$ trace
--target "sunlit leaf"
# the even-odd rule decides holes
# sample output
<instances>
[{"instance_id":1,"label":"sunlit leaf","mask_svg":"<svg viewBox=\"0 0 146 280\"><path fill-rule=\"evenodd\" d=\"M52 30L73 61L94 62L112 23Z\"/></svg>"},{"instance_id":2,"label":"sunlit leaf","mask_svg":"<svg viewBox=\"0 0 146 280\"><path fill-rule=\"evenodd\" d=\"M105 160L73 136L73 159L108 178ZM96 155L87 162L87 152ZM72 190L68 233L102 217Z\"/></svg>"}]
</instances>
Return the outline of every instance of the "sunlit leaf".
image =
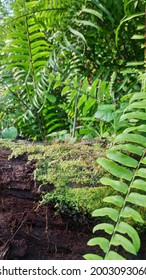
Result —
<instances>
[{"instance_id":1,"label":"sunlit leaf","mask_svg":"<svg viewBox=\"0 0 146 280\"><path fill-rule=\"evenodd\" d=\"M105 260L125 260L125 258L118 253L114 251L108 251L110 252L106 255Z\"/></svg>"},{"instance_id":2,"label":"sunlit leaf","mask_svg":"<svg viewBox=\"0 0 146 280\"><path fill-rule=\"evenodd\" d=\"M97 225L93 228L93 233L94 233L99 230L104 230L106 233L111 234L112 234L114 230L114 226L112 224L106 223L102 223Z\"/></svg>"},{"instance_id":3,"label":"sunlit leaf","mask_svg":"<svg viewBox=\"0 0 146 280\"><path fill-rule=\"evenodd\" d=\"M119 234L115 234L111 241L111 244L115 246L119 246L121 245L125 250L126 251L132 254L136 255L136 251L134 245L125 237Z\"/></svg>"},{"instance_id":4,"label":"sunlit leaf","mask_svg":"<svg viewBox=\"0 0 146 280\"><path fill-rule=\"evenodd\" d=\"M126 199L127 201L134 204L134 205L143 206L141 207L146 207L146 195L139 194L137 193L131 192Z\"/></svg>"},{"instance_id":5,"label":"sunlit leaf","mask_svg":"<svg viewBox=\"0 0 146 280\"><path fill-rule=\"evenodd\" d=\"M113 204L117 206L121 207L124 201L123 197L116 195L112 196L109 196L104 198L103 201L106 202Z\"/></svg>"},{"instance_id":6,"label":"sunlit leaf","mask_svg":"<svg viewBox=\"0 0 146 280\"><path fill-rule=\"evenodd\" d=\"M132 240L134 246L136 250L136 252L138 252L140 248L140 239L138 234L136 230L130 225L124 222L120 222L120 223L117 228L117 231L123 234L128 234L129 236Z\"/></svg>"},{"instance_id":7,"label":"sunlit leaf","mask_svg":"<svg viewBox=\"0 0 146 280\"><path fill-rule=\"evenodd\" d=\"M127 218L131 218L129 217L133 218L134 221L141 223L145 222L144 221L143 219L137 210L135 210L130 207L127 206L122 210L121 217Z\"/></svg>"},{"instance_id":8,"label":"sunlit leaf","mask_svg":"<svg viewBox=\"0 0 146 280\"><path fill-rule=\"evenodd\" d=\"M119 212L115 209L107 207L105 207L103 208L97 209L93 211L92 215L93 217L106 216L106 215L114 221L117 221L119 214Z\"/></svg>"},{"instance_id":9,"label":"sunlit leaf","mask_svg":"<svg viewBox=\"0 0 146 280\"><path fill-rule=\"evenodd\" d=\"M87 245L92 246L99 245L100 247L104 252L105 254L108 250L109 244L109 240L103 237L96 237L91 239L90 239L87 244Z\"/></svg>"},{"instance_id":10,"label":"sunlit leaf","mask_svg":"<svg viewBox=\"0 0 146 280\"><path fill-rule=\"evenodd\" d=\"M100 180L101 183L105 185L110 186L117 191L124 193L126 193L128 189L128 185L125 183L118 180L117 181L115 180L109 179L111 178L102 177Z\"/></svg>"},{"instance_id":11,"label":"sunlit leaf","mask_svg":"<svg viewBox=\"0 0 146 280\"><path fill-rule=\"evenodd\" d=\"M109 160L105 158L99 158L97 161L100 165L113 175L117 177L122 179L123 178L129 181L132 179L133 175L132 171L131 171L128 169L124 167L122 167L117 164L116 163Z\"/></svg>"}]
</instances>

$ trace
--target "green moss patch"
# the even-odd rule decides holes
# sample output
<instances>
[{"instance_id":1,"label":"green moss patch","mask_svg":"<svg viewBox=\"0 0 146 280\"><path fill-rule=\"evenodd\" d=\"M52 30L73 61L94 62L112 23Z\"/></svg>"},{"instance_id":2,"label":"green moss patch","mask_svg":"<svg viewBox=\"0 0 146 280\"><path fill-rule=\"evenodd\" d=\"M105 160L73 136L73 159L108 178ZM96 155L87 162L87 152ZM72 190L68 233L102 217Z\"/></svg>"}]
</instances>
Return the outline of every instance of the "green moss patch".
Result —
<instances>
[{"instance_id":1,"label":"green moss patch","mask_svg":"<svg viewBox=\"0 0 146 280\"><path fill-rule=\"evenodd\" d=\"M34 173L34 179L40 182L40 186L46 186L45 192L42 192L42 202L45 203L53 201L59 210L66 213L78 213L90 214L95 209L103 206L103 197L111 192L110 188L101 186L100 179L103 175L103 170L96 162L97 158L103 155L104 151L96 144L91 146L82 144L64 144L40 145L33 143L32 144L21 142L17 143L9 141L0 141L0 146L4 148L8 148L12 150L10 158L17 157L22 154L27 153L29 161L33 160L37 161ZM47 191L47 187L48 183L54 185L54 190L51 192Z\"/></svg>"}]
</instances>

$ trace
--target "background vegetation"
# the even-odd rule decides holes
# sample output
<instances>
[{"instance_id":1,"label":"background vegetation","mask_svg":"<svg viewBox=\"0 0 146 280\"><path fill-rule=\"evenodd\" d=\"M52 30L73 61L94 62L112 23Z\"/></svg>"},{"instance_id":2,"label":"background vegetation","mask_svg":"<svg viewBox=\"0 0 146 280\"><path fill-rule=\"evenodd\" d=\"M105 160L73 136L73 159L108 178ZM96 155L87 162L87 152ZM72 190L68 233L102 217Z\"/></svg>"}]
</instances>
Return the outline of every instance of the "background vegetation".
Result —
<instances>
[{"instance_id":1,"label":"background vegetation","mask_svg":"<svg viewBox=\"0 0 146 280\"><path fill-rule=\"evenodd\" d=\"M142 49L144 40L144 1L133 1L113 0L109 1L87 0L78 1L74 0L63 1L43 0L36 1L14 0L1 2L1 32L0 73L1 77L0 92L0 130L10 127L16 127L20 136L34 140L47 140L56 137L63 141L69 138L78 139L82 138L89 139L97 137L105 137L118 133L125 123L119 124L119 118L127 104L127 100L133 90L139 90L140 86L137 78L144 62ZM115 37L117 33L117 43Z\"/></svg>"}]
</instances>

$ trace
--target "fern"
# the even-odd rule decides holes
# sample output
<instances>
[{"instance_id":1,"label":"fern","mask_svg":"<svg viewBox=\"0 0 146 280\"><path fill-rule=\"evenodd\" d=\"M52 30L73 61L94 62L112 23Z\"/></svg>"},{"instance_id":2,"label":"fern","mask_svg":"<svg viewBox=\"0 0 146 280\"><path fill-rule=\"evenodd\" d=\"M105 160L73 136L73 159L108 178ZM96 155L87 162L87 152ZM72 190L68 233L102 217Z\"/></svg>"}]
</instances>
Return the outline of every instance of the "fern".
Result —
<instances>
[{"instance_id":1,"label":"fern","mask_svg":"<svg viewBox=\"0 0 146 280\"><path fill-rule=\"evenodd\" d=\"M94 217L103 217L108 216L109 222L100 223L94 227L93 232L96 232L101 230L105 232L107 237L96 237L89 240L88 245L91 246L99 245L102 251L101 255L88 254L84 255L84 259L103 259L107 260L116 259L125 259L118 251L119 246L122 246L125 251L134 255L136 255L140 248L140 239L138 233L134 227L129 224L129 218L133 218L134 222L144 223L143 218L136 207L146 207L146 127L145 123L146 117L146 92L141 92L137 93L134 93L125 112L121 117L121 123L124 119L129 121L129 128L125 129L122 134L120 134L115 138L113 147L106 151L106 158L101 158L96 161L108 171L111 177L103 177L101 180L101 184L110 186L118 194L104 198L104 202L110 203L108 207L95 210L92 215Z\"/></svg>"}]
</instances>

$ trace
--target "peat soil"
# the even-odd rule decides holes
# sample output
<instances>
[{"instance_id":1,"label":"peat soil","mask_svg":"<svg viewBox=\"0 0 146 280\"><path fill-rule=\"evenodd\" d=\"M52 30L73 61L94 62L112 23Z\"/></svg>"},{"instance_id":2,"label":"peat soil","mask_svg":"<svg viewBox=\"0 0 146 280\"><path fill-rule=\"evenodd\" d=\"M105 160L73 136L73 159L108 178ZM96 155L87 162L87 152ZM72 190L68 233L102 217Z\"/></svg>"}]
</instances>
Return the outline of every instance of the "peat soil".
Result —
<instances>
[{"instance_id":1,"label":"peat soil","mask_svg":"<svg viewBox=\"0 0 146 280\"><path fill-rule=\"evenodd\" d=\"M66 217L56 213L53 203L46 205L40 205L41 194L39 192L39 183L34 181L33 172L35 168L35 162L28 162L26 154L13 159L8 160L8 157L11 153L11 151L6 149L1 149L0 152L0 260L4 259L15 260L19 259L30 260L82 260L85 253L98 253L97 249L87 246L87 241L93 237L92 230L93 223L88 218L83 220L81 216L76 217L76 220L70 217ZM146 235L141 236L142 244L141 249L136 259L146 259ZM133 259L133 256L127 254L127 259ZM52 186L48 186L51 190Z\"/></svg>"}]
</instances>

